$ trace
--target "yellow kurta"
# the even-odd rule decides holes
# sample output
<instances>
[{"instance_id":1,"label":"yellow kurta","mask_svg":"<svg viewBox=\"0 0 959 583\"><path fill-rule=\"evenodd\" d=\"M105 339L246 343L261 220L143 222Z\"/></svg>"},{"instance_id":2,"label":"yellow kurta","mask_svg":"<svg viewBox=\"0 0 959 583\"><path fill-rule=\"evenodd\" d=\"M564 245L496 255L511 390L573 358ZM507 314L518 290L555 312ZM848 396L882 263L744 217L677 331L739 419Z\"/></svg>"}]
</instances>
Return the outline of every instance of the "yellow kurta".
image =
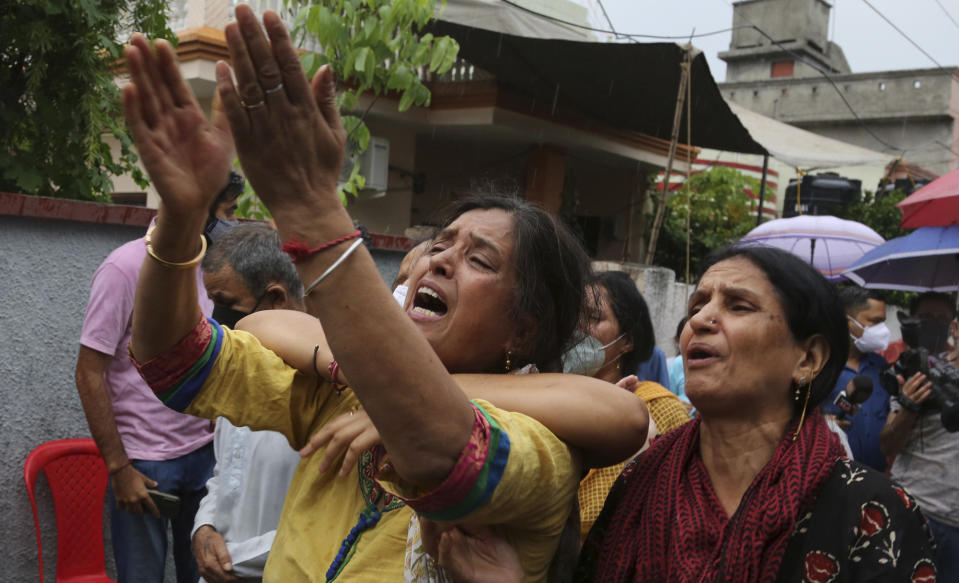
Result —
<instances>
[{"instance_id":1,"label":"yellow kurta","mask_svg":"<svg viewBox=\"0 0 959 583\"><path fill-rule=\"evenodd\" d=\"M530 581L543 581L576 492L580 465L574 454L543 425L524 415L502 411L485 401L474 402L508 437L508 458L499 482L491 485L488 500L458 521L501 525L501 532L515 545ZM337 395L329 383L320 384L290 367L248 333L225 330L222 345L208 377L185 411L190 414L210 418L222 415L238 426L277 431L286 436L294 450L303 447L313 433L336 416L346 413L360 403L349 388ZM363 494L372 488L372 467L359 465L356 472L340 479L333 469L323 474L317 469L325 450L320 450L300 463L288 491L274 545L266 565L265 582L288 583L325 580L328 568L366 505ZM404 505L383 514L379 524L361 535L337 580L363 583L402 582L410 508ZM397 483L384 481L384 486L409 496L418 495ZM450 501L453 508L460 501Z\"/></svg>"},{"instance_id":2,"label":"yellow kurta","mask_svg":"<svg viewBox=\"0 0 959 583\"><path fill-rule=\"evenodd\" d=\"M580 484L579 491L581 542L585 538L602 509L610 489L625 466L625 462L615 465L591 470ZM690 416L681 401L672 393L657 383L648 381L640 382L634 393L646 402L651 417L661 434L665 434L690 420Z\"/></svg>"}]
</instances>

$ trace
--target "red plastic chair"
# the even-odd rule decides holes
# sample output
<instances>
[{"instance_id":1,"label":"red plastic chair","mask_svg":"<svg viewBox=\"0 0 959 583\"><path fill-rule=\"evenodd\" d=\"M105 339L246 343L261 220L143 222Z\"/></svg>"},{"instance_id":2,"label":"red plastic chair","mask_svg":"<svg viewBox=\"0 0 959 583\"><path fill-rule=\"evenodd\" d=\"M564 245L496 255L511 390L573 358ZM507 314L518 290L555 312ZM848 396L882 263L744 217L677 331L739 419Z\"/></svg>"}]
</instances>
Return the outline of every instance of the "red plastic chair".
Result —
<instances>
[{"instance_id":1,"label":"red plastic chair","mask_svg":"<svg viewBox=\"0 0 959 583\"><path fill-rule=\"evenodd\" d=\"M102 524L103 506L108 474L105 463L92 439L64 439L41 444L29 454L24 465L24 477L33 511L37 538L40 581L43 583L43 565L41 533L34 491L38 475L43 471L49 484L54 504L57 526L57 561L56 582L61 583L115 583L106 575Z\"/></svg>"}]
</instances>

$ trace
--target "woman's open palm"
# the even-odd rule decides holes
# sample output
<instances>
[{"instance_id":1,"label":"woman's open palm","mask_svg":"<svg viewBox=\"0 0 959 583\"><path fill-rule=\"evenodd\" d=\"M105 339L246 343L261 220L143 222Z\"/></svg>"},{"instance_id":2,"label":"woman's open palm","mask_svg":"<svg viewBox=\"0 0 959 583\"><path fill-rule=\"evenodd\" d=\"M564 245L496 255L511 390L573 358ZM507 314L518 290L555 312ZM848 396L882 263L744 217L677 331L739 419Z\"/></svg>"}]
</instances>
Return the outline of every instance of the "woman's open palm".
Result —
<instances>
[{"instance_id":1,"label":"woman's open palm","mask_svg":"<svg viewBox=\"0 0 959 583\"><path fill-rule=\"evenodd\" d=\"M132 83L124 88L124 106L127 125L131 130L138 152L167 210L178 215L206 212L215 197L225 184L234 154L232 139L225 116L215 104L212 123L207 120L179 71L170 44L162 40L155 42L155 53L142 35L136 34L125 53Z\"/></svg>"}]
</instances>

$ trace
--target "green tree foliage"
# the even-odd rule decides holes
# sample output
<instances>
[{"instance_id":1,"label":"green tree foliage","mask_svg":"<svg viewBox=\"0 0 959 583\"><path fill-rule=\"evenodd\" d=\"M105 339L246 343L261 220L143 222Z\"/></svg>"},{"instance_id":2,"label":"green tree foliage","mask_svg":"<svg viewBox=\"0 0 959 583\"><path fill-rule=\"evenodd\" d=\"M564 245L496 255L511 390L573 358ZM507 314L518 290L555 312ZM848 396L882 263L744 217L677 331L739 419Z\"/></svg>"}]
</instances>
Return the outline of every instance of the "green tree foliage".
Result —
<instances>
[{"instance_id":1,"label":"green tree foliage","mask_svg":"<svg viewBox=\"0 0 959 583\"><path fill-rule=\"evenodd\" d=\"M113 80L113 68L122 56L122 44L117 41L131 30L141 30L153 37L164 36L172 41L176 39L166 25L165 2L158 0L18 0L6 3L0 17L0 190L47 196L108 201L113 189L110 176L131 173L139 185L146 186L146 178L135 166L136 156L131 149L131 140L123 124L118 90ZM115 159L103 136L112 132L122 145L119 157Z\"/></svg>"},{"instance_id":2,"label":"green tree foliage","mask_svg":"<svg viewBox=\"0 0 959 583\"><path fill-rule=\"evenodd\" d=\"M910 234L911 230L899 228L902 218L902 212L895 206L907 196L902 191L896 190L877 200L873 192L867 190L859 202L839 207L836 213L837 217L862 223L874 230L886 240Z\"/></svg>"},{"instance_id":3,"label":"green tree foliage","mask_svg":"<svg viewBox=\"0 0 959 583\"><path fill-rule=\"evenodd\" d=\"M359 154L367 149L370 137L369 131L361 116L355 115L361 94L368 92L378 96L392 91L399 96L398 109L403 112L414 106L429 107L431 94L420 78L420 70L440 75L450 70L457 56L460 47L454 39L421 32L435 16L436 0L325 0L310 3L288 0L288 4L299 8L294 34L295 38L316 40L322 48L322 53L307 53L301 59L309 76L324 64L330 64L339 83L338 105L344 114L344 124L349 134L349 146L351 154ZM357 163L343 190L354 195L365 185Z\"/></svg>"},{"instance_id":4,"label":"green tree foliage","mask_svg":"<svg viewBox=\"0 0 959 583\"><path fill-rule=\"evenodd\" d=\"M755 214L758 203L746 194L747 189L755 193L759 192L760 185L758 180L729 167L717 165L707 171L694 174L688 180L689 195L688 200L684 189L672 194L667 202L667 215L658 246L656 264L675 270L678 280L685 279L686 261L687 216L690 223L690 277L695 277L700 265L710 251L736 241L755 226Z\"/></svg>"},{"instance_id":5,"label":"green tree foliage","mask_svg":"<svg viewBox=\"0 0 959 583\"><path fill-rule=\"evenodd\" d=\"M859 202L843 206L836 210L836 217L856 221L870 227L886 240L906 235L913 231L910 229L903 229L899 226L902 219L902 211L895 206L908 196L900 190L895 190L877 200L874 193L867 190ZM882 292L885 299L888 303L903 307L909 306L916 294L912 292L894 291L889 290Z\"/></svg>"}]
</instances>

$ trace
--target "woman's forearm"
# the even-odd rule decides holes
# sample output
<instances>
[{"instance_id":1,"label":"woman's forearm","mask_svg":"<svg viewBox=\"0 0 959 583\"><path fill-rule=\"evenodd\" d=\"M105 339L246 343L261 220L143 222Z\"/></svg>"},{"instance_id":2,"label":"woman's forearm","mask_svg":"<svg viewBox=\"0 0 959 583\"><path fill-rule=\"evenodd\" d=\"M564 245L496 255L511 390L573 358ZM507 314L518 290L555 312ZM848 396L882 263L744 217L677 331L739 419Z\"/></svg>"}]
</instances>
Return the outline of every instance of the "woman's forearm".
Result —
<instances>
[{"instance_id":1,"label":"woman's forearm","mask_svg":"<svg viewBox=\"0 0 959 583\"><path fill-rule=\"evenodd\" d=\"M558 437L579 450L584 456L586 464L592 467L601 467L621 462L634 454L646 441L649 419L647 407L642 399L614 385L589 377L564 374L535 374L531 375L454 375L455 379L470 398L480 398L489 401L501 409L523 413L539 421Z\"/></svg>"},{"instance_id":2,"label":"woman's forearm","mask_svg":"<svg viewBox=\"0 0 959 583\"><path fill-rule=\"evenodd\" d=\"M262 345L275 353L290 366L307 375L316 376L324 380L345 383L345 374L339 373L337 379L330 378L329 366L332 356L322 326L317 318L307 313L289 310L265 310L250 314L237 322L236 329L248 332L256 336Z\"/></svg>"},{"instance_id":3,"label":"woman's forearm","mask_svg":"<svg viewBox=\"0 0 959 583\"><path fill-rule=\"evenodd\" d=\"M453 467L472 431L474 416L466 397L450 376L430 345L396 303L379 274L372 259L365 249L360 249L315 290L308 300L308 308L321 320L332 351L358 397L379 431L398 474L413 484L426 488L439 484ZM322 273L316 268L300 271L305 282Z\"/></svg>"},{"instance_id":4,"label":"woman's forearm","mask_svg":"<svg viewBox=\"0 0 959 583\"><path fill-rule=\"evenodd\" d=\"M131 350L138 361L146 362L175 345L193 329L202 315L198 301L196 267L176 269L164 266L152 257L147 256L139 274L133 316ZM151 246L156 255L169 262L186 262L197 256L201 246L201 233L206 217L202 215L174 217L166 215L161 207L158 214L157 225L151 235Z\"/></svg>"},{"instance_id":5,"label":"woman's forearm","mask_svg":"<svg viewBox=\"0 0 959 583\"><path fill-rule=\"evenodd\" d=\"M588 465L598 467L620 462L635 453L643 443L647 434L648 413L643 401L628 391L600 380L577 375L535 374L531 375L453 375L454 379L468 397L484 399L505 410L523 413L542 423L556 435L583 453ZM307 374L318 374L326 379L328 358L323 330L318 320L308 314L286 311L264 311L248 316L239 322L237 328L255 334L260 342L292 366ZM315 371L313 347L320 346Z\"/></svg>"},{"instance_id":6,"label":"woman's forearm","mask_svg":"<svg viewBox=\"0 0 959 583\"><path fill-rule=\"evenodd\" d=\"M391 455L394 466L406 480L428 487L440 482L449 472L469 437L473 418L466 397L454 383L449 396L455 405L442 405L441 399L432 397L435 385L424 383L415 387L419 392L399 389L401 379L394 378L388 365L398 351L403 353L402 359L415 371L417 366L401 347L409 348L410 342L401 344L388 338L378 352L369 341L378 334L360 335L353 332L338 335L342 348L336 349L341 370L337 381L349 383L370 415ZM327 368L332 357L323 324L311 314L288 311L263 311L244 317L236 328L255 334L262 344L301 372L330 380ZM454 410L459 405L471 417L446 425L447 415L434 408L442 406ZM419 349L430 356L434 353L415 327L411 333L426 346ZM340 330L352 330L357 327L355 318L347 317ZM444 440L455 440L461 431L462 442L457 444L445 443L441 450L436 445ZM430 479L420 482L404 474L404 470L413 476L425 474ZM350 295L343 291L342 298L350 311ZM362 383L379 383L366 392ZM408 323L408 316L399 312L400 323ZM321 316L339 322L335 309L332 316ZM378 273L372 285L383 285ZM387 308L397 308L390 295ZM330 304L338 300L337 294L333 294ZM407 411L406 422L399 411ZM449 380L444 367L440 372ZM314 361L314 348L318 345Z\"/></svg>"}]
</instances>

